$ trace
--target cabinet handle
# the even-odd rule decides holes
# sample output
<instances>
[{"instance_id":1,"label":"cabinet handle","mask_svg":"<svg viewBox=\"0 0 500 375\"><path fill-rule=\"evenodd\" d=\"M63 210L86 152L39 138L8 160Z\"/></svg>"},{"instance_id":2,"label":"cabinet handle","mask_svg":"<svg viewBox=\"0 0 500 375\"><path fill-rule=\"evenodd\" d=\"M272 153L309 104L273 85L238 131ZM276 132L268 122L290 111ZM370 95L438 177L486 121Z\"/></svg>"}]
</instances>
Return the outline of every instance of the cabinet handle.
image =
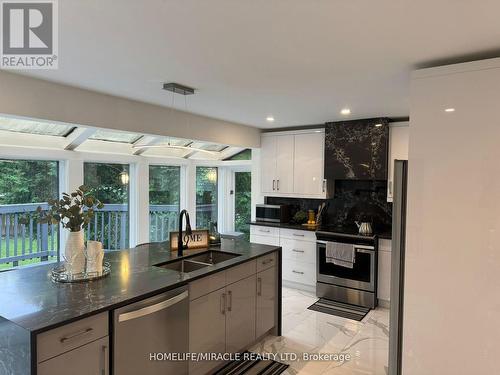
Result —
<instances>
[{"instance_id":1,"label":"cabinet handle","mask_svg":"<svg viewBox=\"0 0 500 375\"><path fill-rule=\"evenodd\" d=\"M259 278L257 278L257 295L260 296L262 295L262 280L259 276Z\"/></svg>"},{"instance_id":2,"label":"cabinet handle","mask_svg":"<svg viewBox=\"0 0 500 375\"><path fill-rule=\"evenodd\" d=\"M301 253L305 253L304 252L303 250L292 249L293 252Z\"/></svg>"},{"instance_id":3,"label":"cabinet handle","mask_svg":"<svg viewBox=\"0 0 500 375\"><path fill-rule=\"evenodd\" d=\"M221 298L220 304L221 306L221 314L225 315L226 299L226 294L224 293L222 293Z\"/></svg>"},{"instance_id":4,"label":"cabinet handle","mask_svg":"<svg viewBox=\"0 0 500 375\"><path fill-rule=\"evenodd\" d=\"M273 180L272 187L273 185L272 190L275 191L275 181L273 178Z\"/></svg>"},{"instance_id":5,"label":"cabinet handle","mask_svg":"<svg viewBox=\"0 0 500 375\"><path fill-rule=\"evenodd\" d=\"M103 361L102 362L103 366L101 372L102 375L107 375L108 373L109 368L108 357L109 359L108 352L108 346L104 345L102 348Z\"/></svg>"},{"instance_id":6,"label":"cabinet handle","mask_svg":"<svg viewBox=\"0 0 500 375\"><path fill-rule=\"evenodd\" d=\"M304 272L293 270L291 271L294 273L303 275L304 273Z\"/></svg>"},{"instance_id":7,"label":"cabinet handle","mask_svg":"<svg viewBox=\"0 0 500 375\"><path fill-rule=\"evenodd\" d=\"M392 194L393 182L391 181L390 180L388 185L389 189L389 196L392 196L393 192Z\"/></svg>"},{"instance_id":8,"label":"cabinet handle","mask_svg":"<svg viewBox=\"0 0 500 375\"><path fill-rule=\"evenodd\" d=\"M322 188L322 192L326 192L326 184L327 180L325 178L323 181Z\"/></svg>"},{"instance_id":9,"label":"cabinet handle","mask_svg":"<svg viewBox=\"0 0 500 375\"><path fill-rule=\"evenodd\" d=\"M65 343L68 341L76 338L82 336L89 334L93 331L93 328L87 328L87 329L80 331L72 335L68 336L66 336L60 339L60 343L64 344Z\"/></svg>"},{"instance_id":10,"label":"cabinet handle","mask_svg":"<svg viewBox=\"0 0 500 375\"><path fill-rule=\"evenodd\" d=\"M270 263L274 261L273 260L272 258L265 260L260 263L263 265L265 265Z\"/></svg>"},{"instance_id":11,"label":"cabinet handle","mask_svg":"<svg viewBox=\"0 0 500 375\"><path fill-rule=\"evenodd\" d=\"M293 236L299 237L303 237L306 235L302 234L293 233Z\"/></svg>"},{"instance_id":12,"label":"cabinet handle","mask_svg":"<svg viewBox=\"0 0 500 375\"><path fill-rule=\"evenodd\" d=\"M232 311L232 291L228 291L228 301L229 299L227 311L229 312Z\"/></svg>"},{"instance_id":13,"label":"cabinet handle","mask_svg":"<svg viewBox=\"0 0 500 375\"><path fill-rule=\"evenodd\" d=\"M279 187L279 181L280 181L278 178L277 183L276 185L277 187L278 192L280 190Z\"/></svg>"},{"instance_id":14,"label":"cabinet handle","mask_svg":"<svg viewBox=\"0 0 500 375\"><path fill-rule=\"evenodd\" d=\"M267 230L259 229L260 232L269 233L270 231L271 230Z\"/></svg>"}]
</instances>

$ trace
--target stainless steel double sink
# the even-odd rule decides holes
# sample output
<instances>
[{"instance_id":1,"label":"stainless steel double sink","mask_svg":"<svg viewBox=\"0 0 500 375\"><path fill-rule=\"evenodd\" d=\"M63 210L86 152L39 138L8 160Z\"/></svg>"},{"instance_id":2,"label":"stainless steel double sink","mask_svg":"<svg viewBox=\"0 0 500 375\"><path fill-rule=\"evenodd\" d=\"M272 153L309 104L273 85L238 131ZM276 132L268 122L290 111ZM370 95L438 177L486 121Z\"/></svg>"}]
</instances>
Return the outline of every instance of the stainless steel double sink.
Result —
<instances>
[{"instance_id":1,"label":"stainless steel double sink","mask_svg":"<svg viewBox=\"0 0 500 375\"><path fill-rule=\"evenodd\" d=\"M195 271L204 268L216 265L216 264L232 259L236 257L241 256L241 254L232 253L213 250L209 250L198 254L172 261L155 265L157 267L159 267L174 270L183 273L187 273Z\"/></svg>"}]
</instances>

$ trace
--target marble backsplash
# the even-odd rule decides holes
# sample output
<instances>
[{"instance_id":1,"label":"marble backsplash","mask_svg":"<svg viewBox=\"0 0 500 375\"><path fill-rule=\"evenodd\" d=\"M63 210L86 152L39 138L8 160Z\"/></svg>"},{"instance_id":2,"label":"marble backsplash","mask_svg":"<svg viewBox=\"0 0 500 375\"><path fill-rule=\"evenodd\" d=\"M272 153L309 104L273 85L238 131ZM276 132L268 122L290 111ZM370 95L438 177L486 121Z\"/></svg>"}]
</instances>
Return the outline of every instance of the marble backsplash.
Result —
<instances>
[{"instance_id":1,"label":"marble backsplash","mask_svg":"<svg viewBox=\"0 0 500 375\"><path fill-rule=\"evenodd\" d=\"M356 229L355 221L368 221L372 223L375 233L387 233L391 231L392 227L392 203L387 202L387 181L383 180L336 180L334 197L326 200L318 199L293 198L275 197L266 197L266 203L271 204L286 204L290 206L291 214L292 217L299 210L307 210L311 209L317 211L319 205L324 202L327 202L329 206L326 214L323 219L324 224L351 231Z\"/></svg>"}]
</instances>

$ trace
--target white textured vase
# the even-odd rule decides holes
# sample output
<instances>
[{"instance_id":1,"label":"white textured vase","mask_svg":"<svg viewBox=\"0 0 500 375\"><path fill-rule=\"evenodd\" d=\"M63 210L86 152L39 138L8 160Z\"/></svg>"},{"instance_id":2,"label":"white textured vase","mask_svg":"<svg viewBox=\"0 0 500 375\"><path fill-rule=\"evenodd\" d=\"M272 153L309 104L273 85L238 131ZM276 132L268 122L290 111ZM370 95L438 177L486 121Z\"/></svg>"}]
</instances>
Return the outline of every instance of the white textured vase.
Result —
<instances>
[{"instance_id":1,"label":"white textured vase","mask_svg":"<svg viewBox=\"0 0 500 375\"><path fill-rule=\"evenodd\" d=\"M74 274L83 273L85 270L86 257L85 256L84 232L85 231L81 230L77 232L70 232L66 243L64 257L66 265L66 269L69 273Z\"/></svg>"}]
</instances>

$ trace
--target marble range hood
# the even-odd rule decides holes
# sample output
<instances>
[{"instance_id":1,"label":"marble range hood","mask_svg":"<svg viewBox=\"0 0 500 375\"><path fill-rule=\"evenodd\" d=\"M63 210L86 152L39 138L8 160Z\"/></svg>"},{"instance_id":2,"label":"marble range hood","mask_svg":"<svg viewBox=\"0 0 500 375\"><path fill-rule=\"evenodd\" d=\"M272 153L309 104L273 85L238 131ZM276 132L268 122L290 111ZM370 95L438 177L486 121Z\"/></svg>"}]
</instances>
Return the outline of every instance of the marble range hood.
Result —
<instances>
[{"instance_id":1,"label":"marble range hood","mask_svg":"<svg viewBox=\"0 0 500 375\"><path fill-rule=\"evenodd\" d=\"M343 180L357 180L386 181L388 176L388 162L389 122L388 118L372 118L366 119L325 123L325 176L327 180L328 196L333 197L335 193L335 182Z\"/></svg>"}]
</instances>

